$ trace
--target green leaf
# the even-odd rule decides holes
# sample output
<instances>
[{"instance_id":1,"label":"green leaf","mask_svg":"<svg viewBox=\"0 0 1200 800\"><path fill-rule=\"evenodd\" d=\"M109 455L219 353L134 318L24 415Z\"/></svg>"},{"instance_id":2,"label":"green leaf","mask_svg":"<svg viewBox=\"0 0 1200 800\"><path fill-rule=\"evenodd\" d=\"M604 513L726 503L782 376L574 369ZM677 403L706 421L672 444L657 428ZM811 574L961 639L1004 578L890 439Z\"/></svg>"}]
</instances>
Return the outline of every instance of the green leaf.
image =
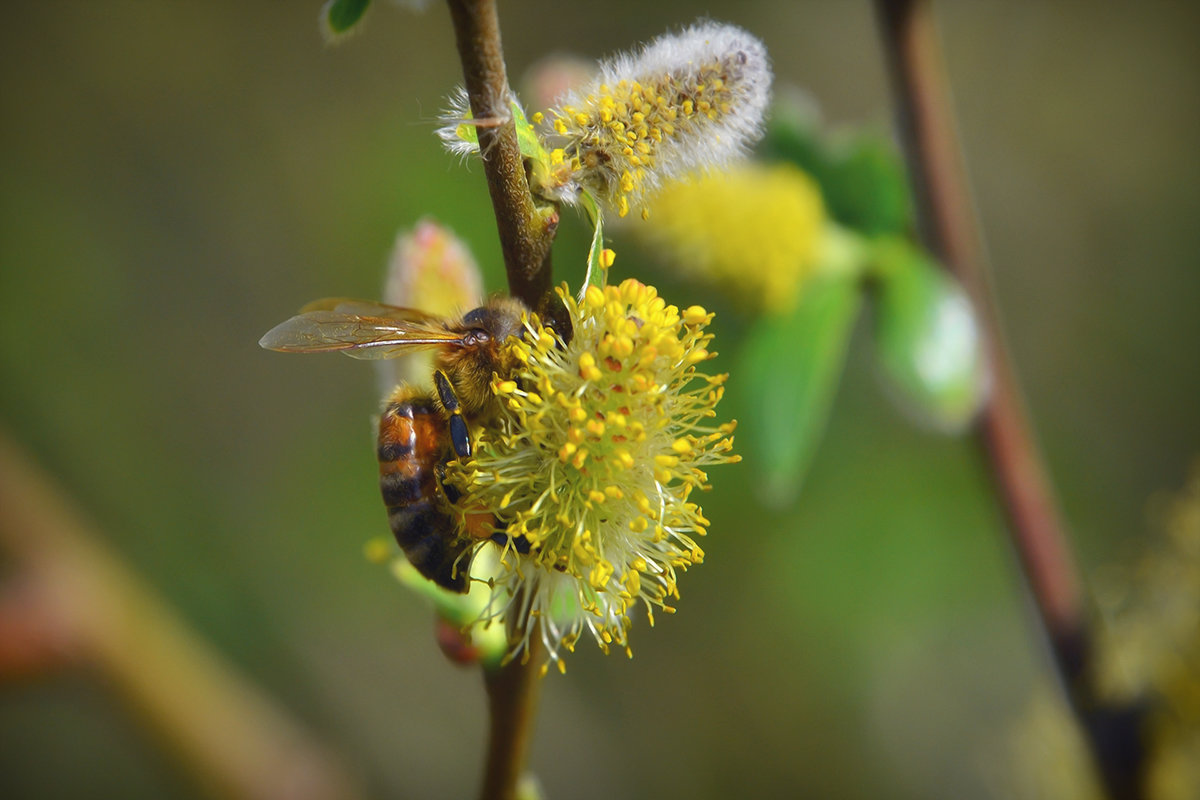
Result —
<instances>
[{"instance_id":1,"label":"green leaf","mask_svg":"<svg viewBox=\"0 0 1200 800\"><path fill-rule=\"evenodd\" d=\"M590 220L594 223L594 232L587 259L587 270L580 290L579 299L581 303L588 287L594 285L602 289L606 285L608 268L604 263L603 212L594 196L586 190L582 190L581 195L584 207Z\"/></svg>"},{"instance_id":2,"label":"green leaf","mask_svg":"<svg viewBox=\"0 0 1200 800\"><path fill-rule=\"evenodd\" d=\"M831 171L823 188L830 213L844 224L869 235L902 234L909 231L913 222L911 195L904 164L889 141L878 135L864 134L851 139L838 149Z\"/></svg>"},{"instance_id":3,"label":"green leaf","mask_svg":"<svg viewBox=\"0 0 1200 800\"><path fill-rule=\"evenodd\" d=\"M527 118L519 103L514 99L511 104L520 152L522 156L545 164L549 164L549 155L544 148L535 128Z\"/></svg>"},{"instance_id":4,"label":"green leaf","mask_svg":"<svg viewBox=\"0 0 1200 800\"><path fill-rule=\"evenodd\" d=\"M887 239L875 245L875 319L873 338L878 360L899 404L921 423L946 432L960 432L970 424L984 400L990 380L977 316L962 287L927 254L907 242Z\"/></svg>"},{"instance_id":5,"label":"green leaf","mask_svg":"<svg viewBox=\"0 0 1200 800\"><path fill-rule=\"evenodd\" d=\"M478 152L478 136L475 124L461 123L455 127L455 134L460 140L476 146L474 152Z\"/></svg>"},{"instance_id":6,"label":"green leaf","mask_svg":"<svg viewBox=\"0 0 1200 800\"><path fill-rule=\"evenodd\" d=\"M914 217L907 173L901 157L887 137L867 131L831 136L823 130L817 113L807 109L779 106L773 111L764 146L767 157L791 162L810 174L819 184L830 216L841 224L868 235L905 234L912 226Z\"/></svg>"},{"instance_id":7,"label":"green leaf","mask_svg":"<svg viewBox=\"0 0 1200 800\"><path fill-rule=\"evenodd\" d=\"M328 0L322 8L321 17L323 24L323 29L329 39L334 40L338 39L349 33L354 27L360 23L370 5L370 0Z\"/></svg>"},{"instance_id":8,"label":"green leaf","mask_svg":"<svg viewBox=\"0 0 1200 800\"><path fill-rule=\"evenodd\" d=\"M828 173L832 167L833 158L822 137L820 116L814 108L793 103L780 102L772 109L763 143L763 151L766 158L791 162L809 174L824 187Z\"/></svg>"},{"instance_id":9,"label":"green leaf","mask_svg":"<svg viewBox=\"0 0 1200 800\"><path fill-rule=\"evenodd\" d=\"M761 464L766 473L762 485L765 501L781 506L793 501L808 470L824 430L841 375L848 343L862 299L857 276L847 271L820 277L807 285L796 309L789 315L759 318L745 345L741 362L742 382L748 392L747 413L742 426L753 452L752 458Z\"/></svg>"},{"instance_id":10,"label":"green leaf","mask_svg":"<svg viewBox=\"0 0 1200 800\"><path fill-rule=\"evenodd\" d=\"M527 118L517 101L513 99L511 106L520 152L523 157L532 159L542 165L549 165L549 155L544 148L534 127ZM463 141L473 145L478 149L478 134L477 125L464 122L455 127L455 135Z\"/></svg>"}]
</instances>

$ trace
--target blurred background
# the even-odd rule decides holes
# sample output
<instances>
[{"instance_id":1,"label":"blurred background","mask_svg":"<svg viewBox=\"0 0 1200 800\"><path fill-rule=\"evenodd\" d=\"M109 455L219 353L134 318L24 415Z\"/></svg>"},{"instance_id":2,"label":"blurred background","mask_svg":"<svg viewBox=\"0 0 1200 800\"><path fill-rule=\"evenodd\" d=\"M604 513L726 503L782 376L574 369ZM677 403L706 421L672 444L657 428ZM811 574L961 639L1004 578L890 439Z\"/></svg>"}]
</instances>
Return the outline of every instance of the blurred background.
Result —
<instances>
[{"instance_id":1,"label":"blurred background","mask_svg":"<svg viewBox=\"0 0 1200 800\"><path fill-rule=\"evenodd\" d=\"M0 204L0 426L42 466L117 551L207 642L338 756L371 797L457 797L475 794L485 738L484 696L477 673L448 666L433 643L430 609L362 555L363 542L388 530L378 496L370 419L379 402L373 370L349 359L288 357L259 350L257 338L310 299L330 295L376 297L395 234L430 213L469 242L495 291L504 279L482 171L443 154L432 132L445 94L461 79L447 12L437 3L421 15L380 3L355 39L329 48L317 31L318 4L117 2L15 4L0 29ZM634 624L632 661L582 645L565 675L546 678L532 760L548 798L671 797L957 798L987 796L991 758L1015 710L1049 671L974 443L919 431L893 410L862 347L854 345L826 438L798 502L784 510L759 510L751 464L714 470L706 564L683 578L678 615ZM1079 558L1087 571L1127 558L1147 531L1147 502L1180 484L1200 448L1200 224L1200 11L1184 3L979 3L936 5L961 132L1008 337ZM705 15L739 24L766 41L778 84L810 91L831 125L889 127L889 96L870 3L609 3L502 3L500 13L511 78L553 51L599 57ZM9 797L201 797L200 790L98 672L72 668L0 686L0 794ZM556 246L556 278L579 284L588 233L572 219ZM717 318L718 368L733 373L724 414L738 416L736 316ZM617 233L615 275L665 282ZM705 290L671 282L672 303L713 303Z\"/></svg>"}]
</instances>

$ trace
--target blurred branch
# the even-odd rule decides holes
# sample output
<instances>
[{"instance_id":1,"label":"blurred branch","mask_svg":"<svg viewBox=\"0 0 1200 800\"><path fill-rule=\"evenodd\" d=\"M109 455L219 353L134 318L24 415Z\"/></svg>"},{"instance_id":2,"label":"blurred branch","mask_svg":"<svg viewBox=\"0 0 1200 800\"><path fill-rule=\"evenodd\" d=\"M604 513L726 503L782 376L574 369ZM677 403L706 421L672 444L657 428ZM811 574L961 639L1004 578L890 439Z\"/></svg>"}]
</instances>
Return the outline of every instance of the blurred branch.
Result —
<instances>
[{"instance_id":1,"label":"blurred branch","mask_svg":"<svg viewBox=\"0 0 1200 800\"><path fill-rule=\"evenodd\" d=\"M511 94L507 79L494 0L448 0L472 113L477 122L480 153L492 201L511 294L535 309L551 285L551 247L558 224L558 215L551 207L539 212L531 195L510 106Z\"/></svg>"},{"instance_id":2,"label":"blurred branch","mask_svg":"<svg viewBox=\"0 0 1200 800\"><path fill-rule=\"evenodd\" d=\"M494 669L483 669L490 713L489 744L483 785L481 795L482 800L515 800L517 788L524 771L535 718L539 689L541 666L544 654L540 638L532 636L526 656Z\"/></svg>"},{"instance_id":3,"label":"blurred branch","mask_svg":"<svg viewBox=\"0 0 1200 800\"><path fill-rule=\"evenodd\" d=\"M1065 689L1084 730L1111 798L1140 798L1141 752L1137 730L1137 714L1131 709L1112 709L1097 696L1091 674L1093 641L1089 627L1089 607L1052 490L1026 415L990 291L988 272L963 169L937 34L928 0L877 0L877 7L909 168L916 192L923 237L961 281L973 299L988 343L994 385L977 431L996 487L1003 501L1011 535Z\"/></svg>"},{"instance_id":4,"label":"blurred branch","mask_svg":"<svg viewBox=\"0 0 1200 800\"><path fill-rule=\"evenodd\" d=\"M5 631L21 630L26 637L25 661L9 661L8 668L37 665L27 656L43 654L43 666L54 664L54 656L96 667L159 736L212 797L254 800L354 798L361 795L341 765L328 752L235 671L171 612L162 599L101 543L102 537L74 510L58 488L0 430L0 547L16 569L20 600L6 603ZM20 608L24 622L10 618ZM44 621L43 633L31 630Z\"/></svg>"}]
</instances>

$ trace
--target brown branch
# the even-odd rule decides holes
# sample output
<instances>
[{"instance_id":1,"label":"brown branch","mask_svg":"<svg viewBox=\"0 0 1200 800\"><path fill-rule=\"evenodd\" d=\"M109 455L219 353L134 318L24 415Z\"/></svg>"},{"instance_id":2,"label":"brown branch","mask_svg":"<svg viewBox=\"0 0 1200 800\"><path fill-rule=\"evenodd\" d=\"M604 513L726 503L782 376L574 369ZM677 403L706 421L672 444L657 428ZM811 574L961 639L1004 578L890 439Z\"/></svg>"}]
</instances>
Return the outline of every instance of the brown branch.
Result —
<instances>
[{"instance_id":1,"label":"brown branch","mask_svg":"<svg viewBox=\"0 0 1200 800\"><path fill-rule=\"evenodd\" d=\"M550 251L558 223L558 214L551 206L539 211L532 198L509 104L511 93L507 79L494 0L448 0L472 113L477 120L504 120L499 124L479 124L478 139L484 170L492 201L511 294L535 309L551 285Z\"/></svg>"},{"instance_id":2,"label":"brown branch","mask_svg":"<svg viewBox=\"0 0 1200 800\"><path fill-rule=\"evenodd\" d=\"M24 594L40 607L27 618L47 620L50 643L62 659L59 666L87 665L97 669L126 700L211 797L249 800L346 799L361 795L337 760L204 643L168 608L160 597L102 544L102 539L73 508L47 475L36 469L0 430L0 550L11 559L21 581L31 588Z\"/></svg>"},{"instance_id":3,"label":"brown branch","mask_svg":"<svg viewBox=\"0 0 1200 800\"><path fill-rule=\"evenodd\" d=\"M551 247L558 225L558 213L552 205L539 209L532 198L510 108L511 91L508 84L494 0L448 0L472 113L476 120L504 120L501 124L480 124L477 129L481 157L492 201L511 294L523 300L531 308L537 308L551 286ZM536 712L542 655L539 637L531 637L528 657L484 673L490 717L488 750L481 795L484 800L514 800L524 770ZM510 636L524 638L523 631L509 630Z\"/></svg>"},{"instance_id":4,"label":"brown branch","mask_svg":"<svg viewBox=\"0 0 1200 800\"><path fill-rule=\"evenodd\" d=\"M1097 697L1093 681L1089 611L1082 584L1035 439L1027 419L990 291L988 272L963 169L937 34L928 0L877 0L881 30L896 101L899 121L917 201L924 240L959 279L974 301L986 338L993 375L992 394L978 426L978 436L1007 516L1011 538L1032 595L1065 690L1082 724L1110 797L1125 800L1140 797L1141 756L1135 709L1110 707Z\"/></svg>"},{"instance_id":5,"label":"brown branch","mask_svg":"<svg viewBox=\"0 0 1200 800\"><path fill-rule=\"evenodd\" d=\"M539 637L530 637L528 658L515 660L499 668L483 671L490 715L488 750L481 796L482 800L515 800L517 788L524 771L535 720L544 650Z\"/></svg>"}]
</instances>

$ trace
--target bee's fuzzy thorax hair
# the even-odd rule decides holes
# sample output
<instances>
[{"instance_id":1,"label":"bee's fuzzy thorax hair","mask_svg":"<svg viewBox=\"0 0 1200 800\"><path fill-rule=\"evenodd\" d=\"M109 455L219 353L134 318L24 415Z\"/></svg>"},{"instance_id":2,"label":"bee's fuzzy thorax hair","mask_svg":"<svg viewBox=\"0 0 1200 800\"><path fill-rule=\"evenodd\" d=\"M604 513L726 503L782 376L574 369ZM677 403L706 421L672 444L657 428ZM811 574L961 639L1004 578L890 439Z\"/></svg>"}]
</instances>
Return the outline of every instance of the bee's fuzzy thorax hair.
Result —
<instances>
[{"instance_id":1,"label":"bee's fuzzy thorax hair","mask_svg":"<svg viewBox=\"0 0 1200 800\"><path fill-rule=\"evenodd\" d=\"M468 347L458 346L440 348L435 358L435 365L447 372L465 412L470 415L489 409L494 405L492 386L494 376L506 377L517 365L506 340L521 333L523 316L528 311L523 303L513 298L498 296L492 298L484 305L467 313L448 325L448 329L461 333L476 329L486 332L489 338L486 342Z\"/></svg>"}]
</instances>

